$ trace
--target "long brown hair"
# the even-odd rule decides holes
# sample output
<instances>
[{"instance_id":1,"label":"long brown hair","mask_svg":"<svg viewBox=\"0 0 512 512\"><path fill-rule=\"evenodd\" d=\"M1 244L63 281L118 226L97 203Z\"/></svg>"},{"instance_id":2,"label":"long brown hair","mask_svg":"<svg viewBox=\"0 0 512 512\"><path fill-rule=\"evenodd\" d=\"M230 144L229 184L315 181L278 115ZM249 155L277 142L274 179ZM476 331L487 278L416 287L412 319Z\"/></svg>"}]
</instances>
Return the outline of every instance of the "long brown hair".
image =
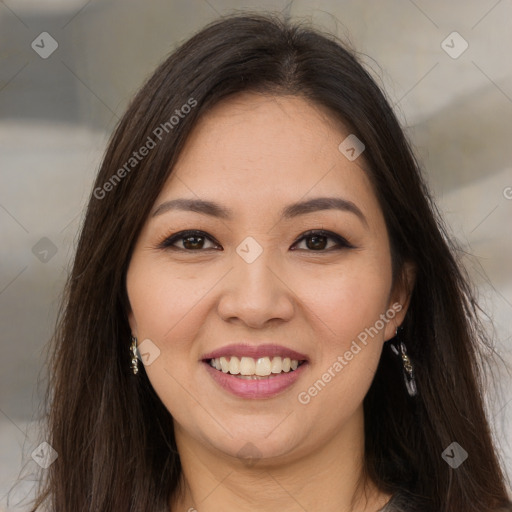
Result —
<instances>
[{"instance_id":1,"label":"long brown hair","mask_svg":"<svg viewBox=\"0 0 512 512\"><path fill-rule=\"evenodd\" d=\"M90 197L49 357L48 420L47 440L60 456L46 471L33 510L46 503L54 511L165 511L180 486L181 468L174 437L172 417L156 395L143 368L135 378L130 369L130 331L127 319L126 273L135 241L187 138L200 116L223 98L244 91L298 96L329 109L333 117L342 121L366 145L364 156L388 229L392 250L394 277L398 280L405 261L413 262L417 271L409 309L403 326L409 354L416 367L418 397L409 398L390 352L385 348L373 383L365 399L365 470L383 492L409 492L412 511L416 497L437 512L489 512L509 505L504 478L485 414L482 393L480 347L490 343L482 329L473 293L422 177L408 143L385 96L351 50L335 38L303 24L283 21L279 16L244 14L218 19L183 44L163 62L136 95L111 138ZM455 470L440 455L455 440L470 456ZM151 141L155 146L135 161L134 152Z\"/></svg>"}]
</instances>

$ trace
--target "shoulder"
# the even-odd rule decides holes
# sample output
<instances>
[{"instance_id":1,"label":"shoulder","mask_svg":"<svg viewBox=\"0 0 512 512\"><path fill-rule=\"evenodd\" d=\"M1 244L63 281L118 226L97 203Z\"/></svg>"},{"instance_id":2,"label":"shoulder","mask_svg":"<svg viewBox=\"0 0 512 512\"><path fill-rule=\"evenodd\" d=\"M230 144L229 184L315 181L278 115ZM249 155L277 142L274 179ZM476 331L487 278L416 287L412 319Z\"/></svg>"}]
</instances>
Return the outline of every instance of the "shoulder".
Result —
<instances>
[{"instance_id":1,"label":"shoulder","mask_svg":"<svg viewBox=\"0 0 512 512\"><path fill-rule=\"evenodd\" d=\"M389 502L381 509L377 512L434 512L432 506L426 501L428 500L404 490L400 490L395 492Z\"/></svg>"},{"instance_id":2,"label":"shoulder","mask_svg":"<svg viewBox=\"0 0 512 512\"><path fill-rule=\"evenodd\" d=\"M437 512L431 502L423 497L416 495L404 490L398 490L392 497L385 507L379 510L378 512ZM512 512L512 503L495 510L495 512Z\"/></svg>"}]
</instances>

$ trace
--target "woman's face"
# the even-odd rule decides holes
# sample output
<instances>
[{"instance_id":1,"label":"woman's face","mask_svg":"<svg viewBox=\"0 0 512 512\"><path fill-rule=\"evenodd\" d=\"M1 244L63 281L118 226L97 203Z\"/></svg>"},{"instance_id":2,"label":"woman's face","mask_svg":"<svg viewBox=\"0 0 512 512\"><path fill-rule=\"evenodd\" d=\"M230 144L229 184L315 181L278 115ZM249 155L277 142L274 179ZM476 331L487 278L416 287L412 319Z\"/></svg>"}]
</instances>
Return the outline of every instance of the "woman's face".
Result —
<instances>
[{"instance_id":1,"label":"woman's face","mask_svg":"<svg viewBox=\"0 0 512 512\"><path fill-rule=\"evenodd\" d=\"M392 289L390 248L383 215L363 167L363 155L352 161L337 147L350 134L323 110L297 97L273 97L245 93L219 104L201 119L191 135L169 179L162 190L136 244L126 280L131 309L129 319L133 335L137 337L151 384L174 419L178 444L194 443L220 456L276 457L272 460L289 460L315 451L341 437L357 439L362 430L362 402L375 373L384 341L393 336L405 313L403 289ZM191 229L201 233L181 233Z\"/></svg>"}]
</instances>

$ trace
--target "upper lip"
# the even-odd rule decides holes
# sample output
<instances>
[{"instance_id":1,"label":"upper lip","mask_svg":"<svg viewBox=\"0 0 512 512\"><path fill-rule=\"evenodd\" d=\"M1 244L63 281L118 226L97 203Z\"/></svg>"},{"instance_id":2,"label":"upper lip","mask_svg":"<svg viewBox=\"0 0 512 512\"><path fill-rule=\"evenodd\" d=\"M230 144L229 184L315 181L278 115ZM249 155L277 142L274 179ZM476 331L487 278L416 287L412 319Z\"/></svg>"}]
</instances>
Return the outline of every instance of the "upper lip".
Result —
<instances>
[{"instance_id":1,"label":"upper lip","mask_svg":"<svg viewBox=\"0 0 512 512\"><path fill-rule=\"evenodd\" d=\"M255 359L266 357L273 357L275 356L288 357L293 360L304 361L308 359L306 355L286 347L274 344L263 344L259 345L241 344L234 344L226 345L218 349L203 355L200 360L208 360L227 356L242 357L251 357Z\"/></svg>"}]
</instances>

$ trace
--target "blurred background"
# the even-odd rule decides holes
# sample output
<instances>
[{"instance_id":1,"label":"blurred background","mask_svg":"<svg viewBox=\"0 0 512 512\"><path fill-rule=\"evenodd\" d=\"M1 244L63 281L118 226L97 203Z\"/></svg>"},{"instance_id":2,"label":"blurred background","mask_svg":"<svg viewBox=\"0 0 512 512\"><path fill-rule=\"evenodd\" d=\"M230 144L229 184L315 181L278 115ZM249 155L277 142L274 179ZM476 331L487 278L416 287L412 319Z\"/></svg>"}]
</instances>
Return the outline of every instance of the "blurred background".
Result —
<instances>
[{"instance_id":1,"label":"blurred background","mask_svg":"<svg viewBox=\"0 0 512 512\"><path fill-rule=\"evenodd\" d=\"M46 381L44 367L45 348L53 329L61 293L84 207L108 139L129 101L143 81L178 44L217 17L241 10L284 12L289 17L305 19L351 43L388 96L408 134L442 213L465 255L464 260L478 290L489 328L493 329L497 350L506 362L512 364L512 64L512 2L508 0L451 1L433 0L304 1L158 0L0 0L0 233L3 244L0 248L0 510L22 510L21 498L30 490L37 463L31 455L39 444L37 416ZM512 476L512 382L501 366L492 368L502 385L501 393L487 392L489 415L507 472ZM26 478L13 487L22 467Z\"/></svg>"}]
</instances>

